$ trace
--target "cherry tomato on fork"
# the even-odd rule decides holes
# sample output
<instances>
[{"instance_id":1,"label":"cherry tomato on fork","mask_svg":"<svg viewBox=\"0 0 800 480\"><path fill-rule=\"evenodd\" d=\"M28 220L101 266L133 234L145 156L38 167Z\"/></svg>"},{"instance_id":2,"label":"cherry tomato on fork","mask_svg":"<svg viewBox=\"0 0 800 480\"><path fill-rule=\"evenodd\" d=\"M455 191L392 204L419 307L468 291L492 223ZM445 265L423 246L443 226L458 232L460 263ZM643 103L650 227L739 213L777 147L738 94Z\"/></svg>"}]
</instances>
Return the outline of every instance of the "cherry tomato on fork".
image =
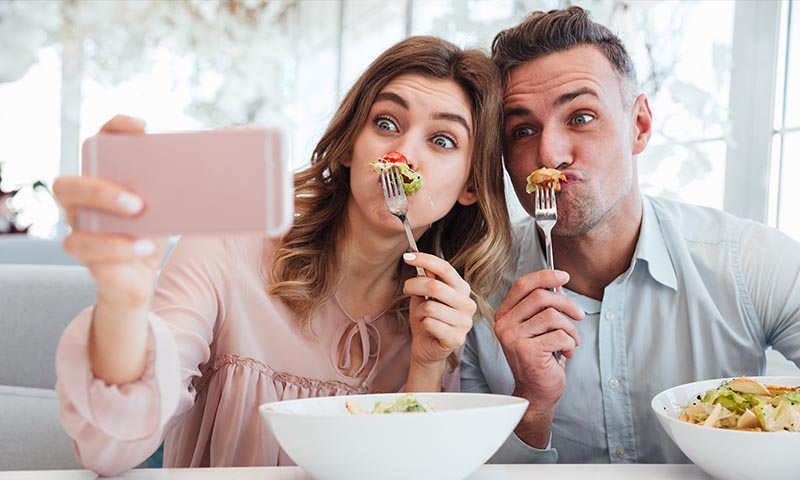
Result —
<instances>
[{"instance_id":1,"label":"cherry tomato on fork","mask_svg":"<svg viewBox=\"0 0 800 480\"><path fill-rule=\"evenodd\" d=\"M387 153L383 156L382 160L388 163L400 163L409 164L408 160L403 154L398 152L393 151Z\"/></svg>"}]
</instances>

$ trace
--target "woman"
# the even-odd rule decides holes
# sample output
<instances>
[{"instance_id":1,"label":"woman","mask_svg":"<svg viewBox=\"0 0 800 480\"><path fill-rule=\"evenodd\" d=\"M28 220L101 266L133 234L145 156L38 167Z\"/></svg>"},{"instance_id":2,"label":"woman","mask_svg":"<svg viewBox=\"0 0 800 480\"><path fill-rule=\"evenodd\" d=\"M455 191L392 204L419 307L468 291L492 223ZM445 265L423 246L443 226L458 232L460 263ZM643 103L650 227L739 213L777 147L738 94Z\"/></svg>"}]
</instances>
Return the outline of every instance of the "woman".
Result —
<instances>
[{"instance_id":1,"label":"woman","mask_svg":"<svg viewBox=\"0 0 800 480\"><path fill-rule=\"evenodd\" d=\"M510 244L499 150L501 92L498 73L488 57L476 50L463 51L443 40L416 36L393 46L374 61L348 93L314 152L310 167L295 176L297 221L281 240L248 237L182 238L174 248L154 288L152 280L165 247L150 240L74 232L65 239L65 249L88 266L97 286L97 304L79 315L64 332L57 354L58 390L65 429L75 441L79 461L99 474L116 474L140 463L157 448L166 434L164 465L168 467L274 465L292 464L258 416L258 404L292 398L375 392L458 390L459 374L446 360L459 353L475 313L490 315L485 299L497 284ZM386 210L379 179L369 163L391 151L403 152L424 179L423 189L409 197L409 215L421 254L403 254L408 247L401 223ZM118 187L93 178L59 178L53 187L73 226L76 208L92 208L134 216L142 202ZM142 125L127 117L115 117L103 130L143 133ZM413 275L417 265L428 271L428 278Z\"/></svg>"}]
</instances>

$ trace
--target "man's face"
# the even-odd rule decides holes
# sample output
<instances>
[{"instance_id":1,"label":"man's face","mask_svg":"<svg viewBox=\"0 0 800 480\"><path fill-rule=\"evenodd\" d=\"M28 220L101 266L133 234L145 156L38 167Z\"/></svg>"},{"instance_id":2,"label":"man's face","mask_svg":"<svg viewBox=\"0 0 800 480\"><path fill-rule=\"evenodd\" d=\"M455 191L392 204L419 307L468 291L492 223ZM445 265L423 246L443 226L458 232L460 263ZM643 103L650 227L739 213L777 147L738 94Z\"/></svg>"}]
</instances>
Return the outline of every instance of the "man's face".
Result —
<instances>
[{"instance_id":1,"label":"man's face","mask_svg":"<svg viewBox=\"0 0 800 480\"><path fill-rule=\"evenodd\" d=\"M637 179L634 156L645 148L650 132L650 112L644 95L637 98L632 107L626 107L623 102L620 78L604 55L594 47L582 46L536 59L512 69L505 93L504 148L505 163L520 202L530 215L534 214L533 195L525 193L526 177L540 167L558 168L567 179L557 197L559 219L552 233L563 236L579 236L590 231L612 212L619 204L638 196Z\"/></svg>"}]
</instances>

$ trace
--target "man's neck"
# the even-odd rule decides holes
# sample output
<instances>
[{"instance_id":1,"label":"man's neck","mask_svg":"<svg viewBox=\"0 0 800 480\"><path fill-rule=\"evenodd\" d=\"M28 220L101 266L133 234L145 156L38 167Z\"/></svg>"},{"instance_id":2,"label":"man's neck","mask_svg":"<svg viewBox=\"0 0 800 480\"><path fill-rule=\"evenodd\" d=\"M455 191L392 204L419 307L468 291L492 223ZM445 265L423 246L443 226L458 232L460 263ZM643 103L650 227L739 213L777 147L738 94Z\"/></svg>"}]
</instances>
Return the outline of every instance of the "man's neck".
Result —
<instances>
[{"instance_id":1,"label":"man's neck","mask_svg":"<svg viewBox=\"0 0 800 480\"><path fill-rule=\"evenodd\" d=\"M568 272L571 278L566 288L585 296L602 301L605 287L629 268L636 248L642 222L643 209L641 195L636 191L630 198L625 200L616 207L599 223L589 232L583 235L569 237L553 236L554 262L555 268Z\"/></svg>"}]
</instances>

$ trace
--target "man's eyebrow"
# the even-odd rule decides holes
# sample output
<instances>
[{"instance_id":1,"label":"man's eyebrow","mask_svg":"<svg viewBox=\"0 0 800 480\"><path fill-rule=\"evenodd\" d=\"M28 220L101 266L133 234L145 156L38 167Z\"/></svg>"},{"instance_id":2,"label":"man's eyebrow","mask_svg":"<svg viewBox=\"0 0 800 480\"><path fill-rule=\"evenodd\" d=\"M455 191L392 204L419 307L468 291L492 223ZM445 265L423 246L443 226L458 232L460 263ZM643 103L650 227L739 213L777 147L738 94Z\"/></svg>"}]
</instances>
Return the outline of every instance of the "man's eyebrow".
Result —
<instances>
[{"instance_id":1,"label":"man's eyebrow","mask_svg":"<svg viewBox=\"0 0 800 480\"><path fill-rule=\"evenodd\" d=\"M455 122L463 125L467 132L472 131L467 121L464 117L460 115L455 113L441 112L437 112L432 115L432 119L441 120L446 120Z\"/></svg>"},{"instance_id":2,"label":"man's eyebrow","mask_svg":"<svg viewBox=\"0 0 800 480\"><path fill-rule=\"evenodd\" d=\"M559 107L564 105L570 102L576 98L582 95L591 95L597 98L600 98L594 90L587 87L579 89L575 91L566 93L558 97L553 104L554 107Z\"/></svg>"},{"instance_id":3,"label":"man's eyebrow","mask_svg":"<svg viewBox=\"0 0 800 480\"><path fill-rule=\"evenodd\" d=\"M532 113L529 109L521 107L515 107L517 108L512 108L504 110L504 119L508 119L510 117L515 117L513 116L521 117L528 116Z\"/></svg>"},{"instance_id":4,"label":"man's eyebrow","mask_svg":"<svg viewBox=\"0 0 800 480\"><path fill-rule=\"evenodd\" d=\"M407 110L409 109L408 103L400 96L394 93L390 92L380 92L377 96L375 101L389 101L397 104L401 107Z\"/></svg>"}]
</instances>

